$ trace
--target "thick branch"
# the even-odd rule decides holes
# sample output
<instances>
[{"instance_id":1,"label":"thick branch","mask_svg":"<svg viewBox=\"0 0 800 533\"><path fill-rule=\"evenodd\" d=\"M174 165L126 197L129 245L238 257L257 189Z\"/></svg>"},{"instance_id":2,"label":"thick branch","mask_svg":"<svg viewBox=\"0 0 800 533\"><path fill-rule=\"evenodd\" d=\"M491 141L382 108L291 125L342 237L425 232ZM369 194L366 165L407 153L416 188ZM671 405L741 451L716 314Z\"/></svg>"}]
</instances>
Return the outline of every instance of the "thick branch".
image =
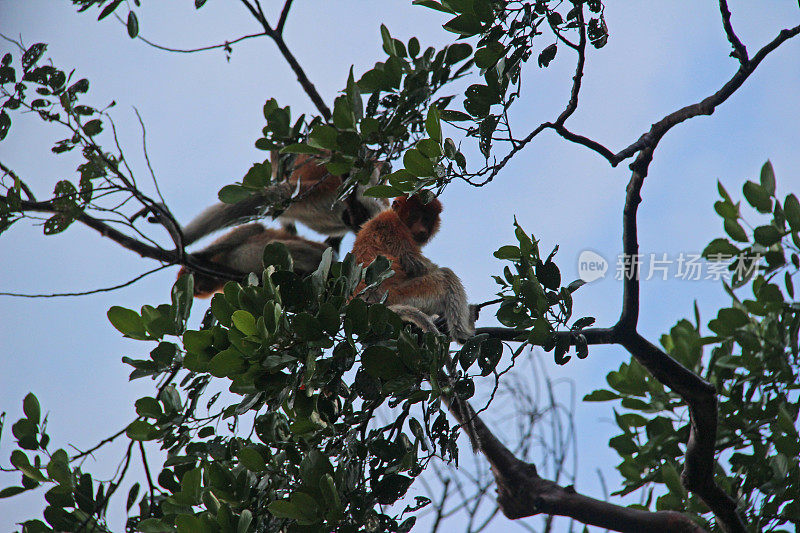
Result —
<instances>
[{"instance_id":1,"label":"thick branch","mask_svg":"<svg viewBox=\"0 0 800 533\"><path fill-rule=\"evenodd\" d=\"M471 423L475 430L481 445L481 450L489 462L498 485L498 503L503 513L511 520L541 514L566 516L587 524L622 532L657 531L667 533L698 533L703 531L687 517L679 513L668 511L649 512L616 505L578 494L572 486L564 487L538 476L535 466L519 460L495 436L470 407L468 414L450 405L451 414L462 424ZM470 418L464 419L465 414Z\"/></svg>"},{"instance_id":2,"label":"thick branch","mask_svg":"<svg viewBox=\"0 0 800 533\"><path fill-rule=\"evenodd\" d=\"M626 259L622 311L618 321L611 329L593 328L583 332L590 344L612 343L621 345L655 378L680 396L689 407L690 425L682 480L687 489L697 494L712 511L725 531L745 532L744 524L737 512L735 499L725 493L714 483L715 450L717 423L717 401L714 387L641 336L637 331L639 311L639 278L637 220L638 207L641 202L641 192L652 158L652 150L648 148L641 151L631 167L632 175L628 185L623 215L623 249ZM614 517L611 521L588 522L584 519L605 515L598 505L582 497L573 502L571 493L558 492L562 489L552 482L541 480L530 466L507 457L510 452L492 436L485 443L476 422L481 449L492 464L501 490L501 501L506 494L506 505L514 509L506 516L519 517L541 512L571 516L584 522L623 531L657 530L662 531L685 531L679 522L671 525L679 529L666 529L666 524L650 528L627 526L636 517L618 517L608 508ZM593 509L589 516L573 514L581 509L572 509L570 501ZM552 506L544 510L545 496L538 496L532 500L527 492L548 494ZM524 334L512 329L514 336L505 340L525 339ZM532 501L537 504L529 514L521 514L526 507ZM570 332L562 332L557 335L569 335L570 341L575 343ZM643 519L653 519L649 513Z\"/></svg>"}]
</instances>

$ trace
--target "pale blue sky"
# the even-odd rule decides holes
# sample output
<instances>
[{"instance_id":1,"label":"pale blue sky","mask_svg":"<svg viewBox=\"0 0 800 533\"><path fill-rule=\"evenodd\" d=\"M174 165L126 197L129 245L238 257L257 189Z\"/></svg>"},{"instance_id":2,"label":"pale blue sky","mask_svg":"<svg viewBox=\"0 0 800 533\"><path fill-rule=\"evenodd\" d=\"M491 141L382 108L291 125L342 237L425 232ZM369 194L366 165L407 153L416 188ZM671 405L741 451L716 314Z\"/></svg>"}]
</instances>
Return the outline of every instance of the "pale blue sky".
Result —
<instances>
[{"instance_id":1,"label":"pale blue sky","mask_svg":"<svg viewBox=\"0 0 800 533\"><path fill-rule=\"evenodd\" d=\"M99 24L91 14L78 15L67 1L0 0L0 31L28 43L46 42L56 64L92 81L86 101L98 107L115 99L114 117L129 161L145 186L149 186L141 149L141 134L132 106L137 106L147 126L149 154L166 200L182 222L213 201L220 186L240 178L250 165L265 155L252 147L264 123L260 108L269 96L299 113L314 110L272 43L262 38L237 45L229 63L221 52L186 55L161 52L129 39L123 27L110 17ZM600 325L611 325L618 316L622 286L613 279L615 257L620 252L622 203L629 173L625 163L615 170L593 153L547 132L514 159L492 183L480 191L456 182L445 191L442 231L425 252L437 263L450 266L462 277L472 302L491 299L495 289L491 277L503 267L490 253L513 240L512 216L542 240L544 250L560 244L557 258L565 278L576 278L579 251L590 248L612 261L608 278L583 288L576 297L576 313L596 316ZM133 417L133 401L153 392L151 381L127 382L129 369L119 358L146 354L147 345L123 339L106 321L105 312L112 304L133 308L167 301L175 272L169 269L115 293L75 298L28 300L0 297L0 407L12 422L19 417L23 395L33 390L50 415L49 432L55 446L71 442L84 448L127 424ZM745 179L754 179L767 157L775 164L779 194L800 191L800 153L796 148L800 121L800 40L795 38L769 57L747 83L712 116L693 119L670 132L656 152L640 209L640 244L643 253L698 253L722 228L713 210L717 178L738 194ZM605 49L589 53L580 107L569 127L617 150L635 140L664 114L711 94L736 71L714 2L666 1L609 1L606 16L611 36ZM385 21L395 36L405 41L414 34L425 44L440 45L451 38L434 12L399 1L296 1L286 29L286 40L327 102L343 87L351 63L358 74L382 58L378 25ZM43 238L41 229L22 222L0 238L0 291L35 293L78 291L117 284L155 266L78 225L55 237ZM190 0L145 3L139 13L142 36L175 47L203 46L259 30L239 2L212 0L197 14ZM40 197L47 197L55 180L73 177L76 161L69 156L51 157L49 147L64 135L30 117L15 117L10 136L0 144L0 159L23 177ZM641 331L654 341L678 319L689 315L696 298L705 317L725 300L716 282L671 280L642 283ZM556 117L566 103L574 59L562 50L548 70L528 65L522 97L512 116L518 135ZM600 496L595 470L600 467L613 488L615 455L604 446L613 429L610 405L578 404L579 491ZM800 23L796 1L753 2L731 2L734 26L752 54L782 28ZM604 384L605 373L630 357L619 347L596 347L588 359L549 369L553 376L573 378L580 396ZM30 497L0 500L0 530L10 530L17 521L40 515L42 492ZM86 469L109 474L118 451L100 454ZM0 461L7 465L11 437L9 424L0 441ZM112 526L121 531L122 514L111 513ZM1 475L0 487L18 483L15 477ZM507 531L508 523L500 518L493 531ZM10 44L0 41L0 52L12 51ZM488 312L480 325L492 325ZM502 432L502 423L488 422Z\"/></svg>"}]
</instances>

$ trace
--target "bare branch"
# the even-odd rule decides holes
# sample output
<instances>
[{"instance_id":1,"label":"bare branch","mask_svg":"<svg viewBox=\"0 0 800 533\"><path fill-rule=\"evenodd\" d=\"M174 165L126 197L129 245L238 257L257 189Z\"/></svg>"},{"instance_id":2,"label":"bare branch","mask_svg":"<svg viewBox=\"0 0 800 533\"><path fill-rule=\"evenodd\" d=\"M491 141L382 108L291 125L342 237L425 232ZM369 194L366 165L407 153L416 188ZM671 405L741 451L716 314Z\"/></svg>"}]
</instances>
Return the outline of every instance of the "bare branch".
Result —
<instances>
[{"instance_id":1,"label":"bare branch","mask_svg":"<svg viewBox=\"0 0 800 533\"><path fill-rule=\"evenodd\" d=\"M800 33L800 24L790 29L784 29L769 43L762 48L748 61L742 63L736 73L716 92L697 103L686 106L666 116L654 124L649 131L644 134L634 143L617 153L614 157L617 163L630 157L645 147L655 148L659 141L672 127L698 115L711 115L717 107L726 101L747 79L766 56L777 48L784 42Z\"/></svg>"},{"instance_id":2,"label":"bare branch","mask_svg":"<svg viewBox=\"0 0 800 533\"><path fill-rule=\"evenodd\" d=\"M576 51L578 56L575 73L573 77L573 84L571 89L570 98L566 107L556 121L556 125L563 125L566 120L572 115L577 108L579 92L580 92L585 62L585 54L587 41L586 30L583 13L583 4L579 4L577 21L579 25L579 42L577 46L571 45Z\"/></svg>"},{"instance_id":3,"label":"bare branch","mask_svg":"<svg viewBox=\"0 0 800 533\"><path fill-rule=\"evenodd\" d=\"M285 24L292 4L293 0L286 0L283 8L280 15L279 20L275 28L275 30L277 33L282 35Z\"/></svg>"},{"instance_id":4,"label":"bare branch","mask_svg":"<svg viewBox=\"0 0 800 533\"><path fill-rule=\"evenodd\" d=\"M156 191L160 200L163 204L167 204L162 194L156 177L149 158L146 139L146 127L137 108L133 107L142 131L142 148L144 157Z\"/></svg>"},{"instance_id":5,"label":"bare branch","mask_svg":"<svg viewBox=\"0 0 800 533\"><path fill-rule=\"evenodd\" d=\"M250 34L219 44L210 45L194 48L185 49L169 47L164 45L161 45L138 35L137 38L153 48L169 52L178 53L183 53L187 54L220 49L228 50L233 45L245 40L258 37L266 36L266 32L261 32Z\"/></svg>"},{"instance_id":6,"label":"bare branch","mask_svg":"<svg viewBox=\"0 0 800 533\"><path fill-rule=\"evenodd\" d=\"M112 291L129 286L146 277L154 273L169 267L171 265L162 265L162 266L152 269L126 282L114 286L91 290L80 292L41 294L28 294L4 292L0 292L0 296L8 296L24 298L46 298L65 297L82 296Z\"/></svg>"},{"instance_id":7,"label":"bare branch","mask_svg":"<svg viewBox=\"0 0 800 533\"><path fill-rule=\"evenodd\" d=\"M128 426L126 426L114 434L100 441L98 444L87 450L79 453L70 459L71 462L86 456L91 455L95 451L107 444L113 441L120 436L126 432Z\"/></svg>"},{"instance_id":8,"label":"bare branch","mask_svg":"<svg viewBox=\"0 0 800 533\"><path fill-rule=\"evenodd\" d=\"M172 265L183 265L194 271L227 280L242 281L249 273L238 272L204 258L197 257L193 254L185 254L180 250L166 250L162 248L144 243L112 227L105 222L83 212L74 219L91 228L125 248L145 257L157 260ZM27 212L60 213L51 202L32 202L20 200L14 200L19 207L19 212ZM3 200L8 198L0 196Z\"/></svg>"},{"instance_id":9,"label":"bare branch","mask_svg":"<svg viewBox=\"0 0 800 533\"><path fill-rule=\"evenodd\" d=\"M731 13L727 4L727 0L719 0L719 6L722 18L724 30L728 39L734 50L731 52L731 56L739 60L742 65L748 61L748 54L746 48L736 34L732 26L731 19Z\"/></svg>"},{"instance_id":10,"label":"bare branch","mask_svg":"<svg viewBox=\"0 0 800 533\"><path fill-rule=\"evenodd\" d=\"M278 30L271 27L259 9L250 4L247 0L240 0L261 25L264 29L264 33L274 41L284 58L288 63L297 77L298 81L317 109L327 122L331 119L331 111L307 76L297 60L291 52L285 42L282 35Z\"/></svg>"}]
</instances>

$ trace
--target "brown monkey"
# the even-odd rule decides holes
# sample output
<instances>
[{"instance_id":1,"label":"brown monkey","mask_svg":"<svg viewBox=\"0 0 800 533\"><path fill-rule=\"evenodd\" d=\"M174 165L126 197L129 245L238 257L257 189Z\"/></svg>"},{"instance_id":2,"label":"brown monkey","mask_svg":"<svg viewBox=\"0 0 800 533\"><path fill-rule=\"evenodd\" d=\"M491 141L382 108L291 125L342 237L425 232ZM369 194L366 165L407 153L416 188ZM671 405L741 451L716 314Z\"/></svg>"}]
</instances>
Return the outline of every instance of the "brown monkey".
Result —
<instances>
[{"instance_id":1,"label":"brown monkey","mask_svg":"<svg viewBox=\"0 0 800 533\"><path fill-rule=\"evenodd\" d=\"M378 301L385 291L387 295L386 304L403 304L414 307L429 315L437 315L444 320L449 336L459 342L463 342L474 334L474 314L467 303L464 287L454 272L448 268L441 268L422 255L421 248L438 230L442 205L436 198L425 205L417 196L395 198L391 209L380 213L364 225L357 235L353 247L353 253L359 264L368 265L380 255L390 259L395 274L383 282L375 294L366 294L365 301Z\"/></svg>"},{"instance_id":2,"label":"brown monkey","mask_svg":"<svg viewBox=\"0 0 800 533\"><path fill-rule=\"evenodd\" d=\"M329 173L319 157L299 153L293 161L287 180L268 186L262 191L233 204L217 203L202 212L183 229L183 242L187 245L215 231L266 215L270 206L294 199L286 210L277 217L288 231L293 231L293 222L299 222L318 233L333 237L331 243L337 251L341 237L351 231L356 233L365 222L388 207L387 200L362 196L365 186L360 185L342 201L337 201L338 191L344 180L343 176L335 176ZM377 184L383 163L376 163L370 182L371 186ZM278 174L278 154L272 152L273 176Z\"/></svg>"},{"instance_id":3,"label":"brown monkey","mask_svg":"<svg viewBox=\"0 0 800 533\"><path fill-rule=\"evenodd\" d=\"M287 246L292 258L295 272L302 275L308 274L316 270L321 260L323 252L329 247L325 244L305 239L281 229L268 229L256 222L239 226L219 238L204 249L194 254L200 257L204 257L231 269L244 273L260 273L263 269L263 253L267 243L280 242ZM194 294L198 297L205 298L222 289L226 281L209 275L194 272ZM178 278L189 270L183 266L178 274Z\"/></svg>"}]
</instances>

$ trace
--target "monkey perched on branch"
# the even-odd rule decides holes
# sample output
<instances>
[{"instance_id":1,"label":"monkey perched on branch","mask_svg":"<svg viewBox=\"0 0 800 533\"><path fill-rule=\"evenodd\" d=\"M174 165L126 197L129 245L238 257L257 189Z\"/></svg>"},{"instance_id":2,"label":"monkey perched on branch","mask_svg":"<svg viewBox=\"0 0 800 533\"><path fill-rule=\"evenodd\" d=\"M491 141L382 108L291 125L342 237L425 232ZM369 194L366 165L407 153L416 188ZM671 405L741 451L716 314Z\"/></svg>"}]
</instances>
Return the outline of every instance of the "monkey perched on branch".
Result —
<instances>
[{"instance_id":1,"label":"monkey perched on branch","mask_svg":"<svg viewBox=\"0 0 800 533\"><path fill-rule=\"evenodd\" d=\"M442 205L436 198L424 204L417 196L395 198L391 210L383 211L366 223L356 236L352 252L359 263L367 266L380 255L392 261L393 276L383 281L379 288L363 296L369 302L377 302L385 292L387 305L402 304L414 307L427 314L441 317L446 327L446 333L455 340L462 343L474 334L474 313L468 304L464 288L460 280L452 270L440 267L422 255L421 248L438 230Z\"/></svg>"},{"instance_id":2,"label":"monkey perched on branch","mask_svg":"<svg viewBox=\"0 0 800 533\"><path fill-rule=\"evenodd\" d=\"M343 201L337 201L340 187L344 181L344 177L331 175L319 157L299 153L293 161L287 179L269 186L256 194L232 204L217 203L204 210L183 229L183 241L186 246L217 230L264 216L271 206L287 202L293 198L287 209L277 216L286 231L294 233L293 222L299 222L316 232L331 237L329 242L337 251L341 237L352 231L356 233L365 222L388 207L387 200L362 196L365 186L359 184ZM378 183L382 163L376 163L370 181L370 186ZM272 152L273 176L278 174L278 154Z\"/></svg>"},{"instance_id":3,"label":"monkey perched on branch","mask_svg":"<svg viewBox=\"0 0 800 533\"><path fill-rule=\"evenodd\" d=\"M260 273L263 269L263 256L265 247L271 242L279 242L287 247L292 258L295 272L302 275L310 274L318 267L324 251L329 247L325 244L305 239L281 229L269 229L257 223L241 225L222 236L201 251L195 252L195 256L208 259L243 274ZM194 295L202 298L210 296L221 289L227 281L208 275L194 272ZM178 273L178 278L189 270L184 266Z\"/></svg>"}]
</instances>

